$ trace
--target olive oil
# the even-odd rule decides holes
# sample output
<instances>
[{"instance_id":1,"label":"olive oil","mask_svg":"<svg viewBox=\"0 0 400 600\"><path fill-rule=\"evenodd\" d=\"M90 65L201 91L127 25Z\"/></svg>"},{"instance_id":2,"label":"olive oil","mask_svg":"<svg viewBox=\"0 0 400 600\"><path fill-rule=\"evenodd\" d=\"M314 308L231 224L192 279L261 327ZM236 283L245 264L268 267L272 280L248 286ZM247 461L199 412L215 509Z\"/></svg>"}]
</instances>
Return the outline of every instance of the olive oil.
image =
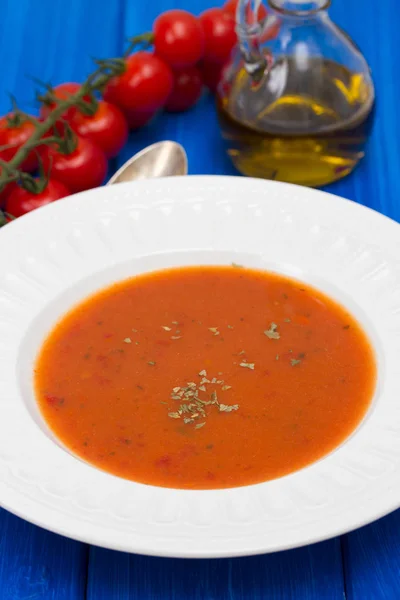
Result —
<instances>
[{"instance_id":1,"label":"olive oil","mask_svg":"<svg viewBox=\"0 0 400 600\"><path fill-rule=\"evenodd\" d=\"M351 172L363 157L373 121L374 109L374 89L361 74L352 72L345 67L327 59L307 58L307 65L291 57L281 57L274 65L270 72L259 85L255 85L243 67L239 69L227 86L221 86L226 95L218 95L217 108L223 137L229 155L236 168L245 175L279 180L309 186L321 186L341 178Z\"/></svg>"}]
</instances>

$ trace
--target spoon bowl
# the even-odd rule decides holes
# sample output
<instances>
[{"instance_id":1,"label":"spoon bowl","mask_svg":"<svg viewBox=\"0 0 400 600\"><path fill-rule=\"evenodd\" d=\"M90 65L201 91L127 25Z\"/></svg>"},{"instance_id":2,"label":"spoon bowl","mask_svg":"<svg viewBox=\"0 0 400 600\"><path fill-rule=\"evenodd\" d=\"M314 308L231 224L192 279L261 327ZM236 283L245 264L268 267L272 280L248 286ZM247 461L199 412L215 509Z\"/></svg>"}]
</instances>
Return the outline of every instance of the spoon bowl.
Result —
<instances>
[{"instance_id":1,"label":"spoon bowl","mask_svg":"<svg viewBox=\"0 0 400 600\"><path fill-rule=\"evenodd\" d=\"M123 165L110 179L106 184L109 185L128 181L170 176L187 175L188 171L188 162L186 153L183 147L178 143L171 141L162 141L149 146L140 151L123 164Z\"/></svg>"}]
</instances>

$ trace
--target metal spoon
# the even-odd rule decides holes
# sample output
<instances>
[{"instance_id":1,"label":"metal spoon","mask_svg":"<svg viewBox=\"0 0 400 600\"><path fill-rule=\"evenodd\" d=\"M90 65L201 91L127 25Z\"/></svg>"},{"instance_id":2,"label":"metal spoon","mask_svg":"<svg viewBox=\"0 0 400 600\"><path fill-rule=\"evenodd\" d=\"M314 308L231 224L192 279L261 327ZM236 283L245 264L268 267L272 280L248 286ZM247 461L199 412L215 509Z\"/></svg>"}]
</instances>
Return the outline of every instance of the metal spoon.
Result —
<instances>
[{"instance_id":1,"label":"metal spoon","mask_svg":"<svg viewBox=\"0 0 400 600\"><path fill-rule=\"evenodd\" d=\"M162 141L149 146L140 151L127 161L124 164L109 180L106 185L108 185L135 180L178 175L186 175L188 172L188 162L186 153L183 147L178 143L171 141Z\"/></svg>"}]
</instances>

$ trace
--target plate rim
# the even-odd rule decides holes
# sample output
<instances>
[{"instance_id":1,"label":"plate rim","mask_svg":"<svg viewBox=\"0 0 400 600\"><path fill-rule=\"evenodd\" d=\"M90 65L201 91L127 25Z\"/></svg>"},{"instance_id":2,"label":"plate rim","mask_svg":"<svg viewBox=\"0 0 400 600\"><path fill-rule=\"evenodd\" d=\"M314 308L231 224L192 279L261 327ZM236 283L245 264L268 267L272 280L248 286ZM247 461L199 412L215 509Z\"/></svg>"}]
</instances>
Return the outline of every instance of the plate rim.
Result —
<instances>
[{"instance_id":1,"label":"plate rim","mask_svg":"<svg viewBox=\"0 0 400 600\"><path fill-rule=\"evenodd\" d=\"M1 505L14 514L46 529L86 543L90 543L107 548L156 556L203 558L209 558L242 556L284 550L322 541L355 529L389 513L400 505L400 495L398 500L391 503L371 518L361 516L351 525L346 525L339 529L332 521L323 537L316 533L303 542L285 543L282 547L269 549L264 546L255 544L253 549L233 549L224 551L218 550L212 551L185 549L180 552L175 548L169 550L164 548L160 550L137 546L133 549L131 543L128 547L124 544L110 542L104 543L92 527L87 526L89 533L76 533L72 535L62 526L53 526L42 519L37 519L32 516L27 517L23 510L14 510L12 505L0 499ZM291 184L231 176L201 175L203 176L173 177L155 180L144 184L132 183L117 184L121 191L121 195L124 190L138 189L145 186L149 188L160 186L175 186L174 182L179 181L178 186L185 186L184 180L196 185L198 181L200 186L208 182L226 184L230 180L240 181L239 187L253 186L281 190L288 190L301 195L308 194L320 198L324 197L329 203L333 201L343 206L352 204L356 211L366 211L375 218L384 219L380 222L390 226L393 224L398 227L396 222L376 211L327 192L305 188ZM45 219L44 215L54 213L55 217L62 210L54 204L34 212L11 224L4 231L9 230L12 237L11 229L14 228L16 232L31 221L40 221ZM100 192L106 196L112 195L114 188L100 188L96 190L91 190L77 194L63 201L64 206L83 201L87 198L91 203L91 197ZM67 521L75 519L62 515ZM5 485L2 481L0 489ZM38 215L40 211L43 216ZM2 241L0 236L0 246Z\"/></svg>"}]
</instances>

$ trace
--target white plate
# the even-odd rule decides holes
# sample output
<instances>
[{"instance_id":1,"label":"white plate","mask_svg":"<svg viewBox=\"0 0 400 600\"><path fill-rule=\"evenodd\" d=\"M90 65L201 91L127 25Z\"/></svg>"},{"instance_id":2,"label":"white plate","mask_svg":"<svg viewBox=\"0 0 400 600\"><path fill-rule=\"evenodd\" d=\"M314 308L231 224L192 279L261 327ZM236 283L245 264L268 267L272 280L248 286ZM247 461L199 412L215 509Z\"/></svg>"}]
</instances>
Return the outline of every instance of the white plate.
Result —
<instances>
[{"instance_id":1,"label":"white plate","mask_svg":"<svg viewBox=\"0 0 400 600\"><path fill-rule=\"evenodd\" d=\"M208 176L147 181L93 190L49 205L1 229L0 254L3 258L0 288L0 500L2 506L36 524L70 537L114 549L147 554L184 557L215 557L244 555L285 549L328 538L373 520L400 506L400 226L377 213L319 191L279 183L240 178ZM240 488L211 491L188 491L159 488L134 483L106 474L73 457L52 438L38 412L32 390L32 364L40 343L57 318L75 302L100 286L133 274L166 266L205 263L227 264L233 262L288 273L316 286L345 304L364 325L376 348L379 372L377 393L367 418L347 442L329 456L305 469L272 482Z\"/></svg>"}]
</instances>

